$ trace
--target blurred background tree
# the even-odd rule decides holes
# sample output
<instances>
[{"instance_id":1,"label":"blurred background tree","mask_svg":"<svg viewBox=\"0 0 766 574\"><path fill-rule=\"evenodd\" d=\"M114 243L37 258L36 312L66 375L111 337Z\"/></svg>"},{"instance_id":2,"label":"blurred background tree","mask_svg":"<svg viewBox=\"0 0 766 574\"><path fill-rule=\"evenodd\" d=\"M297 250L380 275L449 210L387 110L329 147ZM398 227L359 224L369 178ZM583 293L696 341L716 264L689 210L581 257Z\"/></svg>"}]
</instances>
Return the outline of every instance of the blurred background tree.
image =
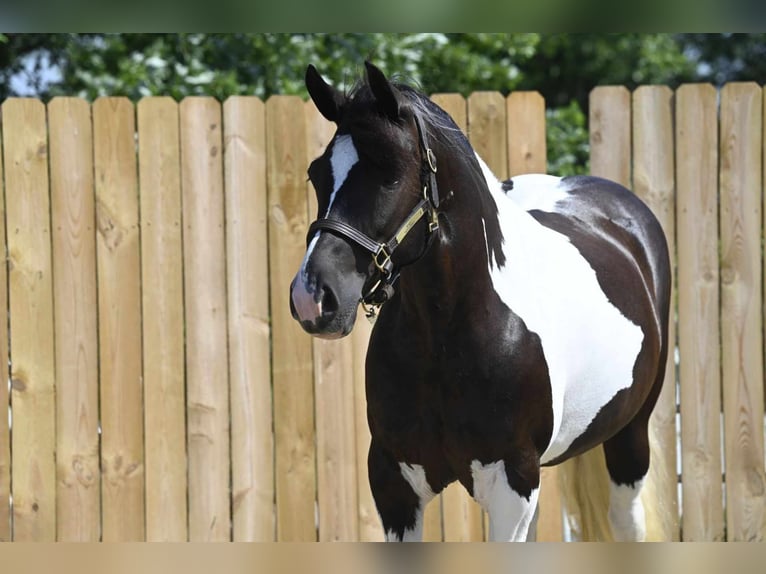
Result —
<instances>
[{"instance_id":1,"label":"blurred background tree","mask_svg":"<svg viewBox=\"0 0 766 574\"><path fill-rule=\"evenodd\" d=\"M303 79L306 63L314 63L328 80L341 87L349 87L360 75L363 60L369 58L388 72L420 87L425 93L458 92L466 95L477 90L496 90L505 94L513 90L538 90L547 102L549 171L560 174L587 173L588 143L587 120L588 93L597 85L618 84L632 88L640 84L664 84L674 87L683 82L702 81L718 84L736 80L759 80L766 75L766 34L527 34L507 33L416 34L370 33L326 34L314 33L292 34L0 34L0 99L15 95L34 95L45 100L57 95L77 95L92 99L102 95L125 95L135 100L148 95L169 95L177 99L202 94L224 99L230 95L253 94L265 99L274 94L298 94L306 97Z\"/></svg>"}]
</instances>

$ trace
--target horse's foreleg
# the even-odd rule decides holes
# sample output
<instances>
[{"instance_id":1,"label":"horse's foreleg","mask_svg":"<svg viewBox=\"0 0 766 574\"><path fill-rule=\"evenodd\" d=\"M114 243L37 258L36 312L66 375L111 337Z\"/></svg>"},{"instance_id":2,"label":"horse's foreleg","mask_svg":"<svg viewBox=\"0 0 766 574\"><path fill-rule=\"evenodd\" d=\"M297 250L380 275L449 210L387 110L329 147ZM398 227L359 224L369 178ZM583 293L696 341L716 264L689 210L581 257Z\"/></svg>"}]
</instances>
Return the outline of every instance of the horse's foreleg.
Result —
<instances>
[{"instance_id":1,"label":"horse's foreleg","mask_svg":"<svg viewBox=\"0 0 766 574\"><path fill-rule=\"evenodd\" d=\"M489 536L491 541L526 541L531 525L534 520L539 493L539 466L527 469L520 475L518 467L510 467L510 472L507 471L506 461L502 460L485 465L475 460L471 466L474 483L473 488L474 497L489 514L490 531Z\"/></svg>"},{"instance_id":2,"label":"horse's foreleg","mask_svg":"<svg viewBox=\"0 0 766 574\"><path fill-rule=\"evenodd\" d=\"M423 466L396 461L385 451L373 443L370 448L368 459L368 466L371 490L383 525L386 541L421 541L423 532L423 516L426 505L435 495L428 483Z\"/></svg>"}]
</instances>

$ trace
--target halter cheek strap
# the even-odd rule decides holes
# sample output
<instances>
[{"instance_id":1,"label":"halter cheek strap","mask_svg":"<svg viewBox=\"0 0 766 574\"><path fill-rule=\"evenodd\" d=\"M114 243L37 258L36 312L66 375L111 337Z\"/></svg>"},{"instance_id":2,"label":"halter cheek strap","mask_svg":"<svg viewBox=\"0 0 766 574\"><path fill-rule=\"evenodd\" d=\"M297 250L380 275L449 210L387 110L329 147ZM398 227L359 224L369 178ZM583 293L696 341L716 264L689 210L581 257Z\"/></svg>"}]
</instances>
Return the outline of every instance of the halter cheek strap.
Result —
<instances>
[{"instance_id":1,"label":"halter cheek strap","mask_svg":"<svg viewBox=\"0 0 766 574\"><path fill-rule=\"evenodd\" d=\"M436 180L436 158L427 141L425 128L419 115L415 113L415 122L417 127L420 145L424 158L425 181L423 191L423 197L388 241L384 242L377 241L343 221L333 218L319 218L310 225L307 237L308 243L318 230L329 230L353 241L371 253L374 270L372 285L361 297L361 302L369 319L374 320L378 308L393 295L393 283L398 279L399 274L394 265L392 258L393 253L420 219L427 217L428 229L424 254L431 242L434 233L439 227L438 218L439 195Z\"/></svg>"}]
</instances>

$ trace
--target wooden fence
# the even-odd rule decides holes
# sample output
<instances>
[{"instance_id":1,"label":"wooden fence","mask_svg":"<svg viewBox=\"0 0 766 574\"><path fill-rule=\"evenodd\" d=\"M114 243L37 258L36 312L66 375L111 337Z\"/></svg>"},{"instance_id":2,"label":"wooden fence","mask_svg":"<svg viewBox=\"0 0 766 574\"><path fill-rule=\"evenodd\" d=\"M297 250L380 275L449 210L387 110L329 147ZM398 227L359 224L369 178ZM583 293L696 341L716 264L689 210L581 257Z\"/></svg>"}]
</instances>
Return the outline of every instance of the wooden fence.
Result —
<instances>
[{"instance_id":1,"label":"wooden fence","mask_svg":"<svg viewBox=\"0 0 766 574\"><path fill-rule=\"evenodd\" d=\"M296 97L236 97L222 104L210 98L145 98L135 106L125 99L55 99L47 105L32 99L9 99L2 105L2 237L8 257L0 269L0 325L0 361L9 364L8 385L0 385L0 405L10 405L10 417L0 416L0 540L193 540L381 540L382 533L367 482L365 453L369 442L363 390L363 362L369 326L362 320L351 337L337 343L308 338L288 314L288 285L304 253L306 228L316 208L304 174L308 163L325 146L333 131L310 104ZM665 513L676 540L763 540L766 533L766 480L764 469L763 285L764 97L759 85L730 83L719 92L709 85L686 85L674 92L666 87L598 87L591 96L592 171L629 185L654 208L668 233L677 267L677 354L670 357L667 381L654 421L671 469L680 461L681 475L663 484L675 505ZM544 101L537 93L476 93L465 99L457 95L433 96L452 115L499 177L546 170ZM426 540L482 540L486 528L482 512L455 484L427 508ZM540 539L561 540L562 521L555 468L544 470Z\"/></svg>"}]
</instances>

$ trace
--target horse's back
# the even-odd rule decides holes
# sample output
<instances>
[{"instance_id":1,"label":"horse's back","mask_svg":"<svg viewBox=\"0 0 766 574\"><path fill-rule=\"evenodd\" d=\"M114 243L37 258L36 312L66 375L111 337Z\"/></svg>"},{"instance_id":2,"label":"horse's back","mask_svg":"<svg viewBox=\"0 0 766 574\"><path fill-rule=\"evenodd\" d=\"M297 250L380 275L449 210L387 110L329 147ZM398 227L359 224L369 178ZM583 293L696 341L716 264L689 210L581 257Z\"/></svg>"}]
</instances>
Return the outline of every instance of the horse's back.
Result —
<instances>
[{"instance_id":1,"label":"horse's back","mask_svg":"<svg viewBox=\"0 0 766 574\"><path fill-rule=\"evenodd\" d=\"M538 174L526 174L512 178L513 186L506 194L542 224L566 235L574 242L577 236L604 238L613 244L619 244L629 256L634 258L653 286L654 298L659 310L669 305L670 281L670 266L667 243L660 223L646 204L627 188L610 180L594 176L578 176L560 177Z\"/></svg>"}]
</instances>

